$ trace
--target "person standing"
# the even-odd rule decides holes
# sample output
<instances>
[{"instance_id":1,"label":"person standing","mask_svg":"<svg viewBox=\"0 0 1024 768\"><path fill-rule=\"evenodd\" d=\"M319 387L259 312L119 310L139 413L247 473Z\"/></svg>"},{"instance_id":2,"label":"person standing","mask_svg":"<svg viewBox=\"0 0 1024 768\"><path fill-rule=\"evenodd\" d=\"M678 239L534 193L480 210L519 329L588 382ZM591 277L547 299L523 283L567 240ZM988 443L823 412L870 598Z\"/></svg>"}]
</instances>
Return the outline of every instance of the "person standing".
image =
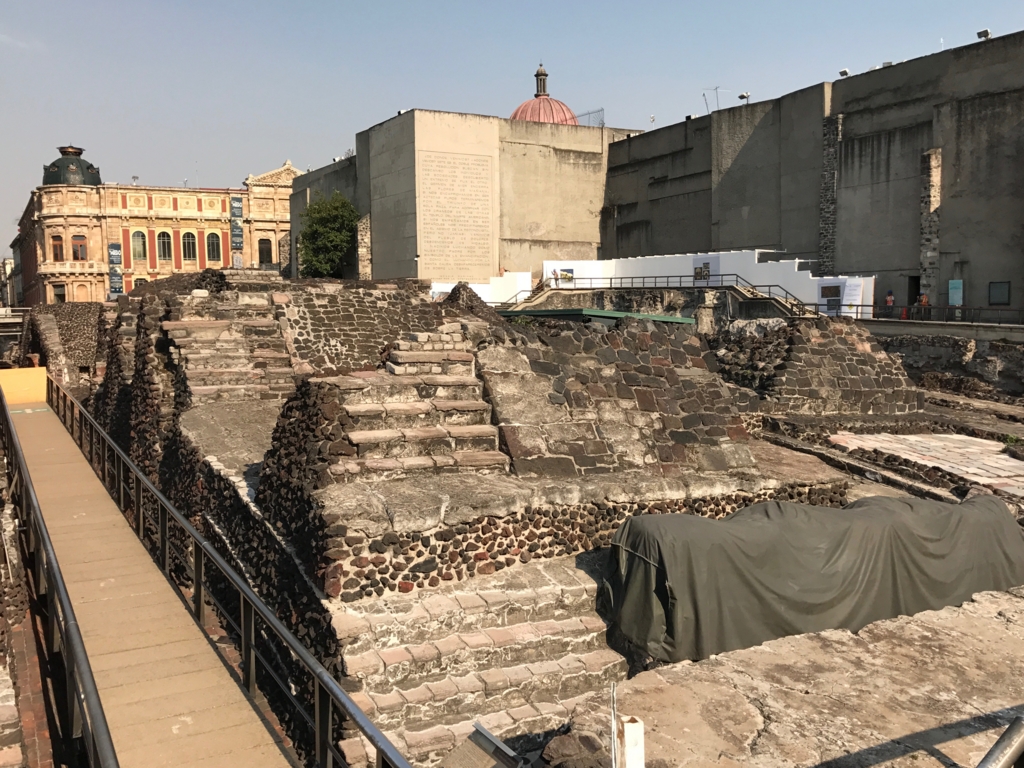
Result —
<instances>
[{"instance_id":1,"label":"person standing","mask_svg":"<svg viewBox=\"0 0 1024 768\"><path fill-rule=\"evenodd\" d=\"M895 299L893 291L890 289L887 293L885 297L885 317L892 317Z\"/></svg>"}]
</instances>

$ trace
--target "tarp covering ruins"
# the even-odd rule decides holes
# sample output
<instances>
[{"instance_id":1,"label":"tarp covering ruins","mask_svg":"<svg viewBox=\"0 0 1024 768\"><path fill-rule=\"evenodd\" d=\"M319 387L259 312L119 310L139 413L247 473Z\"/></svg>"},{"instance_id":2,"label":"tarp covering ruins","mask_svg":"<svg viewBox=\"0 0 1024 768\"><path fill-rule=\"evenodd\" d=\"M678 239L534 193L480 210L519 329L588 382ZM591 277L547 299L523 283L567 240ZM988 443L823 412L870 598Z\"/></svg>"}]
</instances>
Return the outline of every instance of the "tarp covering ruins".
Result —
<instances>
[{"instance_id":1,"label":"tarp covering ruins","mask_svg":"<svg viewBox=\"0 0 1024 768\"><path fill-rule=\"evenodd\" d=\"M833 629L857 631L871 622L962 603L978 592L1006 589L1024 584L1024 534L1005 505L995 496L980 496L957 505L912 498L869 497L837 510L775 501L756 504L719 521L688 515L649 515L627 518L614 536L604 581L598 593L598 613L653 658L665 662L703 659L718 653L749 647L784 636Z\"/></svg>"}]
</instances>

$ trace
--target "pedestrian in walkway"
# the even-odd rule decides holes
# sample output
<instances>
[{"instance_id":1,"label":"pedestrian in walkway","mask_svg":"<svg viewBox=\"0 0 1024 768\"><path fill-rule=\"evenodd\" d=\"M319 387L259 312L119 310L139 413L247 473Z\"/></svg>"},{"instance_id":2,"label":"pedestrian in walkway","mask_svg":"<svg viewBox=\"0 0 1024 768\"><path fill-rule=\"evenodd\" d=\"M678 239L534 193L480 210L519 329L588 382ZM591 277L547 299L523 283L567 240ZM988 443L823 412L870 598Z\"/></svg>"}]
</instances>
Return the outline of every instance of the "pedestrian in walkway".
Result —
<instances>
[{"instance_id":1,"label":"pedestrian in walkway","mask_svg":"<svg viewBox=\"0 0 1024 768\"><path fill-rule=\"evenodd\" d=\"M890 289L887 293L885 300L885 308L884 316L888 318L892 318L894 303L895 299L893 291Z\"/></svg>"}]
</instances>

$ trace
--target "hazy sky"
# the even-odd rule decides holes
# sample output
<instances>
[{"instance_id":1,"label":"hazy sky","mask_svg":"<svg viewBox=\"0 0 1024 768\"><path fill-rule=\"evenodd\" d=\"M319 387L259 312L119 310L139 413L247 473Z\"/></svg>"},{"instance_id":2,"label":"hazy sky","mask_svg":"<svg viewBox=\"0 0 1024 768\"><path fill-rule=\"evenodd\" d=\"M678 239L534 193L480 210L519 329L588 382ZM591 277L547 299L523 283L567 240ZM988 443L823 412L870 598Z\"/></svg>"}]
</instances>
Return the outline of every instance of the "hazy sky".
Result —
<instances>
[{"instance_id":1,"label":"hazy sky","mask_svg":"<svg viewBox=\"0 0 1024 768\"><path fill-rule=\"evenodd\" d=\"M0 241L0 255L5 256L31 189L41 183L42 167L59 155L54 147L69 142L87 148L86 158L100 167L103 181L165 185L239 186L246 175L273 169L287 158L300 168L321 166L354 145L355 133L411 107L506 116L534 92L533 72L541 59L549 73L549 92L579 112L604 107L609 126L644 129L666 125L705 111L702 89L720 85L721 106L736 105L739 92L750 91L754 102L835 77L843 66L856 73L885 61L898 61L973 42L977 30L988 27L995 36L1024 29L1023 0L862 0L852 3L755 0L705 2L519 0L515 2L401 1L195 0L5 0L0 3Z\"/></svg>"}]
</instances>

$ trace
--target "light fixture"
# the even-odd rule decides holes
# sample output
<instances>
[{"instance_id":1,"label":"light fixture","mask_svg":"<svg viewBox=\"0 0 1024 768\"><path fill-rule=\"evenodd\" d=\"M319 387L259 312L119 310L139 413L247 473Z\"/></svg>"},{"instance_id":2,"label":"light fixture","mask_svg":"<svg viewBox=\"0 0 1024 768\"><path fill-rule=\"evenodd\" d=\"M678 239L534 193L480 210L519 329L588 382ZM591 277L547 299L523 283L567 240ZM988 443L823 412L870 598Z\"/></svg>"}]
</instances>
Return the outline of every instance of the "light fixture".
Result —
<instances>
[{"instance_id":1,"label":"light fixture","mask_svg":"<svg viewBox=\"0 0 1024 768\"><path fill-rule=\"evenodd\" d=\"M991 33L989 29L984 29L977 32L978 39L982 40L986 40L991 37Z\"/></svg>"},{"instance_id":2,"label":"light fixture","mask_svg":"<svg viewBox=\"0 0 1024 768\"><path fill-rule=\"evenodd\" d=\"M749 104L750 92L744 92L738 95L740 100L744 100L747 104Z\"/></svg>"},{"instance_id":3,"label":"light fixture","mask_svg":"<svg viewBox=\"0 0 1024 768\"><path fill-rule=\"evenodd\" d=\"M844 68L839 71L840 78L841 77L848 77L850 73L848 69Z\"/></svg>"}]
</instances>

